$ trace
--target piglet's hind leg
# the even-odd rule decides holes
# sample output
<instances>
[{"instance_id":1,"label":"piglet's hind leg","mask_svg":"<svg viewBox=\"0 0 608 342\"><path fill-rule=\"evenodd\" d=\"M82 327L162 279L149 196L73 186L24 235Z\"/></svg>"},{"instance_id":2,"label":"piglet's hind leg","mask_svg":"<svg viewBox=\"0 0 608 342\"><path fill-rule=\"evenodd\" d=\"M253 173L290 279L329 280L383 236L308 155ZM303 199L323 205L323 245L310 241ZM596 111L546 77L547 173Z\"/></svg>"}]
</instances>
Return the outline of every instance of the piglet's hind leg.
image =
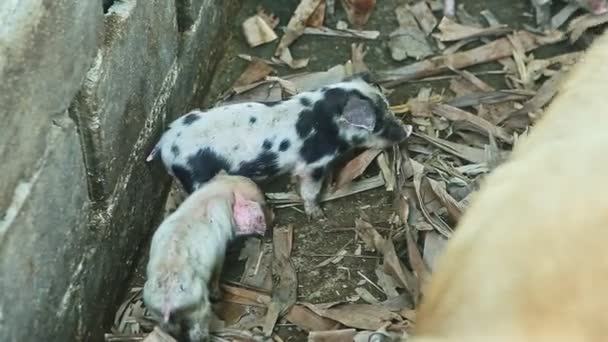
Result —
<instances>
[{"instance_id":1,"label":"piglet's hind leg","mask_svg":"<svg viewBox=\"0 0 608 342\"><path fill-rule=\"evenodd\" d=\"M208 301L203 302L200 307L200 308L193 313L192 314L189 319L188 325L187 336L188 342L204 342L209 341L209 333L208 326L210 318L210 305Z\"/></svg>"}]
</instances>

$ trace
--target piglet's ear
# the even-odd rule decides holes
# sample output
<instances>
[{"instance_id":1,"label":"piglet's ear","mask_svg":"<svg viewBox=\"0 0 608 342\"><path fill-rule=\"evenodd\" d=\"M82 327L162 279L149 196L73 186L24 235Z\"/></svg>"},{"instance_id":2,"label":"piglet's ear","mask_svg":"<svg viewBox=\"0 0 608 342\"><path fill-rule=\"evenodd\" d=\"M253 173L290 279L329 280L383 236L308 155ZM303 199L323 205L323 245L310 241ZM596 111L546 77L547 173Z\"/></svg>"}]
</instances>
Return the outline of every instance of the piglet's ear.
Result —
<instances>
[{"instance_id":1,"label":"piglet's ear","mask_svg":"<svg viewBox=\"0 0 608 342\"><path fill-rule=\"evenodd\" d=\"M369 131L373 131L376 123L375 109L370 101L362 99L356 96L350 96L344 108L341 119L350 125L356 127L365 129Z\"/></svg>"},{"instance_id":2,"label":"piglet's ear","mask_svg":"<svg viewBox=\"0 0 608 342\"><path fill-rule=\"evenodd\" d=\"M235 199L233 206L233 217L236 225L235 230L235 235L243 235L258 234L263 235L267 227L264 212L261 204L257 202L246 199L238 193L234 193Z\"/></svg>"}]
</instances>

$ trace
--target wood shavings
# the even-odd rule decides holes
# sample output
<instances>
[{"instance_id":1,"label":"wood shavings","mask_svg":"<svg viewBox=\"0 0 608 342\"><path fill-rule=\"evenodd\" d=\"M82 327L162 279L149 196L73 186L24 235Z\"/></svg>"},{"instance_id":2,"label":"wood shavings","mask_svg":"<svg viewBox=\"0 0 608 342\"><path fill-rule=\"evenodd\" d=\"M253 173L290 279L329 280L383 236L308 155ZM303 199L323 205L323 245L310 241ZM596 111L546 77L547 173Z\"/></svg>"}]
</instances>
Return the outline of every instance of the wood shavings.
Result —
<instances>
[{"instance_id":1,"label":"wood shavings","mask_svg":"<svg viewBox=\"0 0 608 342\"><path fill-rule=\"evenodd\" d=\"M250 47L254 47L271 42L277 39L278 37L272 28L263 18L258 15L254 15L243 22L242 26L243 32L248 43Z\"/></svg>"}]
</instances>

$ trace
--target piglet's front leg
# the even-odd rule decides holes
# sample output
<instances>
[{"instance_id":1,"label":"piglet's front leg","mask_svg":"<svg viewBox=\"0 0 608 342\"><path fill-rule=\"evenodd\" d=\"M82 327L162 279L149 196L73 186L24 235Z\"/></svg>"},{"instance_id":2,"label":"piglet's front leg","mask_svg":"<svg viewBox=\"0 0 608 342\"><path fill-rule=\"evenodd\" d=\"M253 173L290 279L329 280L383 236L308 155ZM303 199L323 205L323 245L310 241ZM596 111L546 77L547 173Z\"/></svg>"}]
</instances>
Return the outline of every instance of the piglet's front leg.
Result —
<instances>
[{"instance_id":1,"label":"piglet's front leg","mask_svg":"<svg viewBox=\"0 0 608 342\"><path fill-rule=\"evenodd\" d=\"M309 220L315 219L316 220L325 220L325 215L319 204L319 200L324 178L324 169L318 168L305 174L300 177L300 195L304 202L304 208Z\"/></svg>"}]
</instances>

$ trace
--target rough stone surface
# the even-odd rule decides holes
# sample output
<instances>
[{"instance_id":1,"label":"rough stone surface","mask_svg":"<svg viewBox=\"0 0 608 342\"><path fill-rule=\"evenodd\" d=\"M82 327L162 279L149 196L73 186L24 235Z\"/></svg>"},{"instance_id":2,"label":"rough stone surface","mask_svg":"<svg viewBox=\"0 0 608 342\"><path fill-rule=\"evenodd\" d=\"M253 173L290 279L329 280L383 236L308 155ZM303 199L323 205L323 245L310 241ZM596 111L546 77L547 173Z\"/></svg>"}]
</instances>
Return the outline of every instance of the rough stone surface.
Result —
<instances>
[{"instance_id":1,"label":"rough stone surface","mask_svg":"<svg viewBox=\"0 0 608 342\"><path fill-rule=\"evenodd\" d=\"M1 0L0 5L0 81L0 156L0 160L4 161L0 166L0 217L9 205L17 185L21 180L30 178L35 171L35 167L46 147L46 131L50 128L52 115L62 113L66 110L82 82L95 54L99 35L101 31L102 10L100 1L55 0L51 1L29 0Z\"/></svg>"},{"instance_id":2,"label":"rough stone surface","mask_svg":"<svg viewBox=\"0 0 608 342\"><path fill-rule=\"evenodd\" d=\"M194 23L203 4L207 0L176 0L176 5L178 22L179 26L179 31L182 32L189 30Z\"/></svg>"},{"instance_id":3,"label":"rough stone surface","mask_svg":"<svg viewBox=\"0 0 608 342\"><path fill-rule=\"evenodd\" d=\"M121 174L127 166L128 157L160 90L165 78L176 58L178 36L174 2L163 0L124 0L111 6L104 20L106 29L104 42L95 58L95 63L88 73L86 81L77 98L73 110L81 129L85 150L85 160L91 173L91 193L94 199L103 199L110 195L116 185Z\"/></svg>"},{"instance_id":4,"label":"rough stone surface","mask_svg":"<svg viewBox=\"0 0 608 342\"><path fill-rule=\"evenodd\" d=\"M227 1L219 0L198 0L201 6L197 18L189 29L181 35L178 59L180 67L176 84L172 94L168 101L165 126L194 107L201 107L211 81L214 69L221 56L223 45L217 43L223 40L226 23L225 13L235 13L240 2L236 0ZM185 97L192 100L187 102L181 101Z\"/></svg>"},{"instance_id":5,"label":"rough stone surface","mask_svg":"<svg viewBox=\"0 0 608 342\"><path fill-rule=\"evenodd\" d=\"M50 117L54 124L47 128L43 137L46 147L39 159L32 176L19 182L13 206L0 222L0 286L2 293L0 303L0 340L8 342L60 340L56 336L65 337L64 341L76 341L77 329L80 315L77 298L80 294L79 280L86 267L84 263L90 251L90 237L87 225L88 210L90 206L86 190L86 175L75 124L64 114Z\"/></svg>"},{"instance_id":6,"label":"rough stone surface","mask_svg":"<svg viewBox=\"0 0 608 342\"><path fill-rule=\"evenodd\" d=\"M223 29L239 0L160 0L82 1L0 0L0 77L9 81L0 84L0 158L8 161L0 165L0 341L14 342L45 341L103 341L133 268L158 223L170 179L161 165L144 163L145 158L169 122L189 109L201 104L223 46Z\"/></svg>"}]
</instances>

